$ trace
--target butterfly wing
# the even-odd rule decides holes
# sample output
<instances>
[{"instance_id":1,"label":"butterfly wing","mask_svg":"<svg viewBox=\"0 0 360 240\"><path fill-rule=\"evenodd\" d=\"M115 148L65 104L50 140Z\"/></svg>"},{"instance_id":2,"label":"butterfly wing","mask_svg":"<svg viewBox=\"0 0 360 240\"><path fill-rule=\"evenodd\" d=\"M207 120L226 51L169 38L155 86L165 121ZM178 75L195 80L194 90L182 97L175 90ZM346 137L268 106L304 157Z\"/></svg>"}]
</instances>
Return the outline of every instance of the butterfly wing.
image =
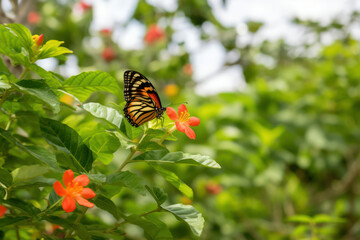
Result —
<instances>
[{"instance_id":1,"label":"butterfly wing","mask_svg":"<svg viewBox=\"0 0 360 240\"><path fill-rule=\"evenodd\" d=\"M160 116L163 110L160 99L155 89L151 83L146 77L139 73L135 71L128 70L124 74L124 93L125 101L127 102L124 108L124 112L125 116L128 120L132 126L138 127L146 122L158 117L160 111Z\"/></svg>"}]
</instances>

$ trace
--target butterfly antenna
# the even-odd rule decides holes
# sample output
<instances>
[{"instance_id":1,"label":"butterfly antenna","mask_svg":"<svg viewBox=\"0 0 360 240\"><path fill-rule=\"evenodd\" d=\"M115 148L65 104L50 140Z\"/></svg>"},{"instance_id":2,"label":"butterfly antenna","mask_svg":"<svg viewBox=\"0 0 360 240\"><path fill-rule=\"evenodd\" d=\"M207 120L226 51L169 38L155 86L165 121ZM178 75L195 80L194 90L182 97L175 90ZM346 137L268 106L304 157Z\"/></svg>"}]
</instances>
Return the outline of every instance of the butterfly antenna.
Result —
<instances>
[{"instance_id":1,"label":"butterfly antenna","mask_svg":"<svg viewBox=\"0 0 360 240\"><path fill-rule=\"evenodd\" d=\"M166 106L167 107L175 105L184 104L188 104L188 102L182 102L178 103L173 103Z\"/></svg>"}]
</instances>

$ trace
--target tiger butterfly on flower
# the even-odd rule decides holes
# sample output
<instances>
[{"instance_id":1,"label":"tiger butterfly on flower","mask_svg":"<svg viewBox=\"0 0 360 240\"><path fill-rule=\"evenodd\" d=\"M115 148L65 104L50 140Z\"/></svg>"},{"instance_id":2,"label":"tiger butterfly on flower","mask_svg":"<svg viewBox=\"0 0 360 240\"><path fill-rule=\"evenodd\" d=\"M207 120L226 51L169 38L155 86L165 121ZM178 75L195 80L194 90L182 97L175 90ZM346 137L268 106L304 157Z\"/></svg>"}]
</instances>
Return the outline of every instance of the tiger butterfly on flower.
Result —
<instances>
[{"instance_id":1,"label":"tiger butterfly on flower","mask_svg":"<svg viewBox=\"0 0 360 240\"><path fill-rule=\"evenodd\" d=\"M137 127L155 118L161 119L164 112L167 108L162 107L160 99L154 87L151 83L145 76L138 72L129 70L124 73L124 96L126 104L123 110L125 116L128 121L132 126Z\"/></svg>"}]
</instances>

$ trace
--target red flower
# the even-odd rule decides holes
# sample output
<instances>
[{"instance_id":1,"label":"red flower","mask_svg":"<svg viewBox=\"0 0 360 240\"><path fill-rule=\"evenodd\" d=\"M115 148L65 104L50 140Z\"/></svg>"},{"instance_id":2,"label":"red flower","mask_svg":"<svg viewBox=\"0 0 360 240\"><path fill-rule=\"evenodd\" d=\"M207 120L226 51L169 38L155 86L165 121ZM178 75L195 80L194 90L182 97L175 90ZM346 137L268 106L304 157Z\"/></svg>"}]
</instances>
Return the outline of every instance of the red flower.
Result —
<instances>
[{"instance_id":1,"label":"red flower","mask_svg":"<svg viewBox=\"0 0 360 240\"><path fill-rule=\"evenodd\" d=\"M152 25L151 24L144 38L145 42L148 44L152 44L156 42L165 38L165 34L164 31L155 24Z\"/></svg>"},{"instance_id":2,"label":"red flower","mask_svg":"<svg viewBox=\"0 0 360 240\"><path fill-rule=\"evenodd\" d=\"M222 191L222 187L218 183L210 182L206 184L205 188L207 193L213 195L217 195Z\"/></svg>"},{"instance_id":3,"label":"red flower","mask_svg":"<svg viewBox=\"0 0 360 240\"><path fill-rule=\"evenodd\" d=\"M112 30L108 28L103 28L105 29L101 29L100 32L103 36L107 36L107 37L111 36L112 32Z\"/></svg>"},{"instance_id":4,"label":"red flower","mask_svg":"<svg viewBox=\"0 0 360 240\"><path fill-rule=\"evenodd\" d=\"M200 119L196 117L190 117L190 115L185 105L181 104L178 109L178 115L176 112L173 108L169 107L167 107L167 114L170 118L171 120L175 121L176 128L181 132L185 132L187 136L191 139L195 139L196 136L194 131L189 127L192 126L198 126L200 123Z\"/></svg>"},{"instance_id":5,"label":"red flower","mask_svg":"<svg viewBox=\"0 0 360 240\"><path fill-rule=\"evenodd\" d=\"M94 197L97 195L89 188L82 188L89 184L89 178L85 175L80 175L74 178L74 174L72 170L66 170L63 176L63 182L66 188L64 188L62 184L58 181L55 182L53 186L55 191L59 196L64 197L62 204L63 209L67 212L73 212L76 207L75 199L80 205L92 208L94 204L86 200Z\"/></svg>"},{"instance_id":6,"label":"red flower","mask_svg":"<svg viewBox=\"0 0 360 240\"><path fill-rule=\"evenodd\" d=\"M110 62L116 58L116 56L114 50L110 47L106 47L102 52L102 57L105 61Z\"/></svg>"},{"instance_id":7,"label":"red flower","mask_svg":"<svg viewBox=\"0 0 360 240\"><path fill-rule=\"evenodd\" d=\"M5 213L7 210L7 208L5 206L1 205L0 206L0 217L2 217Z\"/></svg>"},{"instance_id":8,"label":"red flower","mask_svg":"<svg viewBox=\"0 0 360 240\"><path fill-rule=\"evenodd\" d=\"M92 8L92 5L91 5L87 3L82 0L79 2L79 5L81 9L81 10L85 11Z\"/></svg>"},{"instance_id":9,"label":"red flower","mask_svg":"<svg viewBox=\"0 0 360 240\"><path fill-rule=\"evenodd\" d=\"M33 11L29 12L29 13L27 18L29 23L32 24L36 24L40 22L41 18L41 17L36 11Z\"/></svg>"}]
</instances>

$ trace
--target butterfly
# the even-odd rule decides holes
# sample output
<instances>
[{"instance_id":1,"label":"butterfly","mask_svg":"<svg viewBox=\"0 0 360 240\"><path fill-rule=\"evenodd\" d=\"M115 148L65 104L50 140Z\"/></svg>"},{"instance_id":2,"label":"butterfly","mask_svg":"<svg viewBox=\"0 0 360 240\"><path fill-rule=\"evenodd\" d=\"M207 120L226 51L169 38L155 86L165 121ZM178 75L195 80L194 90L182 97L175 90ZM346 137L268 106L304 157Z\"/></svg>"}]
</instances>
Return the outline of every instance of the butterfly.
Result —
<instances>
[{"instance_id":1,"label":"butterfly","mask_svg":"<svg viewBox=\"0 0 360 240\"><path fill-rule=\"evenodd\" d=\"M160 119L167 108L162 107L160 99L154 87L151 83L145 76L138 72L129 70L124 73L124 96L126 104L123 110L125 116L128 121L132 126L137 127L155 118Z\"/></svg>"}]
</instances>

